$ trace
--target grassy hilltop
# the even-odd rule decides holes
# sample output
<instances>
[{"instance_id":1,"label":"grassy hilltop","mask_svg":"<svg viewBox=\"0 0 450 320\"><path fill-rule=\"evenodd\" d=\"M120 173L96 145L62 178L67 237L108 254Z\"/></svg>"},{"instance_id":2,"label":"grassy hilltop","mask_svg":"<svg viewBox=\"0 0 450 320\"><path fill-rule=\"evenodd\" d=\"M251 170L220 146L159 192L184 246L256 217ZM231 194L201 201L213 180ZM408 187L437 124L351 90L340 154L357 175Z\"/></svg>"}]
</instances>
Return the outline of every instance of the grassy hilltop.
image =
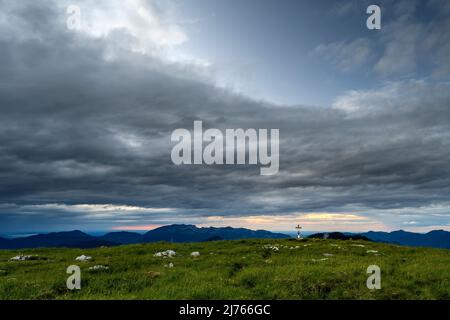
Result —
<instances>
[{"instance_id":1,"label":"grassy hilltop","mask_svg":"<svg viewBox=\"0 0 450 320\"><path fill-rule=\"evenodd\" d=\"M362 241L303 240L286 239L282 240L249 240L208 242L183 244L157 243L85 250L79 249L56 249L0 250L0 299L450 299L450 250L405 247ZM82 290L71 292L66 287L66 270L69 265L77 265L81 268ZM381 290L370 290L366 288L367 272L368 265L378 265L381 269ZM8 261L18 254L39 256L40 260L22 261ZM172 258L155 257L154 253L168 249L176 251L177 255ZM74 261L81 254L91 256L93 260L86 262ZM97 265L109 266L108 270L93 271L88 269ZM199 257L190 257L193 251L201 252Z\"/></svg>"}]
</instances>

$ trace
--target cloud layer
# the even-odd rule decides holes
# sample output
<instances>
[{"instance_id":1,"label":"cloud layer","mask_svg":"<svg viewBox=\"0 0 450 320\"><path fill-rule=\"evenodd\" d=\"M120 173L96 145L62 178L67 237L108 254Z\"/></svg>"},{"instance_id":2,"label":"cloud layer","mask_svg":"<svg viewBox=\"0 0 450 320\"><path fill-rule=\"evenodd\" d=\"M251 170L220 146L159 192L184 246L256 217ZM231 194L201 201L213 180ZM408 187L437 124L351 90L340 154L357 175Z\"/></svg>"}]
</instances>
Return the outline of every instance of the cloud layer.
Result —
<instances>
[{"instance_id":1,"label":"cloud layer","mask_svg":"<svg viewBox=\"0 0 450 320\"><path fill-rule=\"evenodd\" d=\"M141 39L124 24L99 35L65 29L65 6L48 1L21 3L0 1L2 9L0 16L0 164L0 232L76 226L99 228L133 224L161 224L175 222L207 223L210 216L232 219L248 216L270 216L293 217L321 212L341 214L355 220L353 216L390 226L414 226L450 225L450 166L450 83L411 80L392 82L373 90L349 92L337 98L332 108L300 106L285 107L251 99L216 87L194 65L166 61L163 48L150 51L132 50ZM262 178L257 167L215 166L174 166L170 159L172 131L178 128L192 128L194 120L202 120L206 128L280 128L280 174ZM182 40L182 31L176 30L172 46ZM160 41L152 36L147 45Z\"/></svg>"},{"instance_id":2,"label":"cloud layer","mask_svg":"<svg viewBox=\"0 0 450 320\"><path fill-rule=\"evenodd\" d=\"M448 32L450 25L450 6L447 0L406 0L394 1L386 0L379 3L382 10L382 28L378 31L368 31L362 36L356 39L347 39L318 45L311 53L330 63L339 71L368 73L382 79L401 79L419 77L428 77L443 80L448 80L450 75L450 45L450 36ZM342 17L358 17L371 2L365 1L345 1L335 3L333 13Z\"/></svg>"}]
</instances>

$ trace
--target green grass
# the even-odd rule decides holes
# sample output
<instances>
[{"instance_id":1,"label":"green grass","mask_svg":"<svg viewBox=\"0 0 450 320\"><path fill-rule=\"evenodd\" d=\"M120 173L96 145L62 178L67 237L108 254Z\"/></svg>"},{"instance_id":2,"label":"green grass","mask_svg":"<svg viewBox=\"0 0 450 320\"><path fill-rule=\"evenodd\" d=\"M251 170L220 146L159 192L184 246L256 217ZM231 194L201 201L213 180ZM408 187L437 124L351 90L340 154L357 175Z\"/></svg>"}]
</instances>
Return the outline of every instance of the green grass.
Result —
<instances>
[{"instance_id":1,"label":"green grass","mask_svg":"<svg viewBox=\"0 0 450 320\"><path fill-rule=\"evenodd\" d=\"M450 299L450 250L414 248L359 241L307 240L302 241L290 240L256 240L226 241L183 244L157 243L85 250L79 249L41 249L0 251L0 299ZM66 270L69 265L79 265L82 272L82 290L70 292L66 287ZM378 265L381 269L381 290L370 290L365 286L368 276L366 272L368 265ZM38 255L44 260L14 262L8 260L17 254ZM168 249L177 251L175 259L155 257L154 253ZM109 266L109 270L97 272L88 271L89 267L95 265ZM78 262L74 259L81 254L92 256L93 260L88 262ZM265 249L263 245L277 245L280 251ZM199 251L202 256L195 258L189 256L192 251ZM322 262L325 254L334 254ZM175 264L173 268L164 267L171 262ZM375 250L380 253L367 253L368 250ZM294 246L299 246L298 250L290 250ZM353 246L360 243L366 247Z\"/></svg>"}]
</instances>

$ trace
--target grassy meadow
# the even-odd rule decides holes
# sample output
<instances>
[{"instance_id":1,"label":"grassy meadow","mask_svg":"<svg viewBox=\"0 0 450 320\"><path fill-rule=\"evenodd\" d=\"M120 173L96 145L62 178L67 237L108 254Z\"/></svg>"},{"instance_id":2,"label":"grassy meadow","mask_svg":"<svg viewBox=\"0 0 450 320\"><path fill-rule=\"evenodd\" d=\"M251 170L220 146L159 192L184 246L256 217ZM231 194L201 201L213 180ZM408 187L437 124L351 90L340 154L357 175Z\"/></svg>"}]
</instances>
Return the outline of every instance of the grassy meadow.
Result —
<instances>
[{"instance_id":1,"label":"grassy meadow","mask_svg":"<svg viewBox=\"0 0 450 320\"><path fill-rule=\"evenodd\" d=\"M243 299L450 299L450 250L403 247L392 245L360 241L304 240L287 239L283 240L255 240L223 241L185 244L155 243L93 249L56 249L0 250L0 299ZM66 270L69 265L78 265L81 269L81 290L69 291L66 286L67 275ZM365 284L369 276L366 272L368 265L378 265L381 269L381 290L369 290ZM12 257L19 254L39 256L40 260L22 261L9 261ZM154 253L168 249L176 251L177 255L172 258L155 257ZM79 262L74 259L82 254L93 257L91 261ZM107 270L88 270L95 265L108 266ZM190 256L193 251L201 252L199 257Z\"/></svg>"}]
</instances>

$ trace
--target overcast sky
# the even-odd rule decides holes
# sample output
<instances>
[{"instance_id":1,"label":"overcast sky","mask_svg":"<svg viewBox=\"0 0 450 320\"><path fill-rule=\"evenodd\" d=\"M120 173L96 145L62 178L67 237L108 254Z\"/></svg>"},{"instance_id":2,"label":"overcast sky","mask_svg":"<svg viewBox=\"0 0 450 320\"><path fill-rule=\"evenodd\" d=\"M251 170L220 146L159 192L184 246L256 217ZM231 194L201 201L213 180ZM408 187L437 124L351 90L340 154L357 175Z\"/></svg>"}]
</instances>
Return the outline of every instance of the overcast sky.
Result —
<instances>
[{"instance_id":1,"label":"overcast sky","mask_svg":"<svg viewBox=\"0 0 450 320\"><path fill-rule=\"evenodd\" d=\"M85 230L144 230L170 223L259 228L273 230L292 230L298 222L307 230L352 231L405 229L415 231L450 228L450 2L446 0L382 1L382 30L368 30L366 25L368 1L229 0L31 1L0 0L0 234L78 229ZM171 133L178 128L192 129L194 120L202 120L205 128L280 128L280 173L273 176L261 176L256 166L175 166L171 160ZM81 10L80 30L67 29L68 5L77 5Z\"/></svg>"}]
</instances>

